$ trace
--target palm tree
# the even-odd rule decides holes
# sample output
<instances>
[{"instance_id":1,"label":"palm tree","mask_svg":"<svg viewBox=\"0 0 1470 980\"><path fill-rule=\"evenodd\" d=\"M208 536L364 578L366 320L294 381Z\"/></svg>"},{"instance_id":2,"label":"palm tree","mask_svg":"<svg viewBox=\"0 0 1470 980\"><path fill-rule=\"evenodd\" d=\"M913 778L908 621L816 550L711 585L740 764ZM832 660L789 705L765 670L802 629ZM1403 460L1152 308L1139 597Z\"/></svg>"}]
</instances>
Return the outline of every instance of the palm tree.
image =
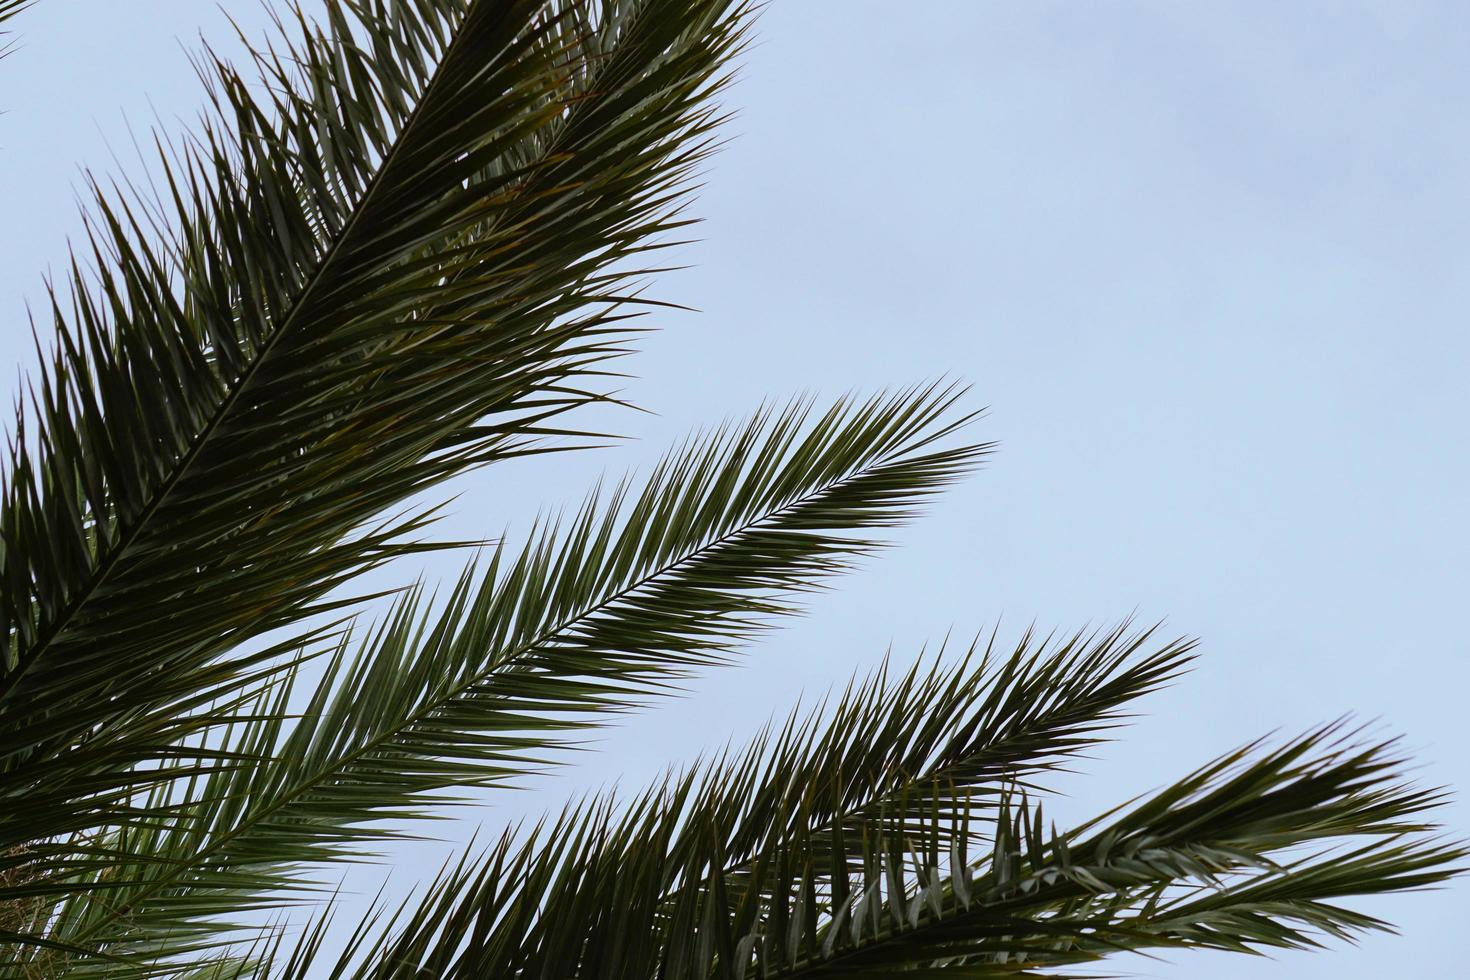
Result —
<instances>
[{"instance_id":1,"label":"palm tree","mask_svg":"<svg viewBox=\"0 0 1470 980\"><path fill-rule=\"evenodd\" d=\"M1004 640L996 633L900 672L881 666L833 699L628 797L593 797L467 851L403 908L369 913L329 956L324 914L289 932L264 915L320 901L332 863L357 860L392 834L386 819L427 815L469 788L503 788L559 762L570 739L667 693L692 672L721 664L879 542L875 536L986 458L991 446L965 440L964 390L938 383L820 406L803 399L689 437L648 474L591 491L581 507L485 546L441 596L421 584L372 596L361 576L425 549L436 511L422 492L463 471L598 441L576 410L611 399L605 382L652 307L638 287L681 227L690 180L718 143L719 95L753 18L745 0L332 0L320 23L288 5L245 71L206 50L198 62L212 107L193 137L159 143L158 182L147 190L94 181L87 245L48 291L51 343L19 409L6 463L0 529L0 939L5 977L785 977L879 975L1024 976L1129 950L1303 948L1387 925L1338 903L1352 896L1429 887L1454 874L1462 849L1437 837L1428 815L1443 795L1408 783L1400 751L1338 722L1281 743L1251 743L1137 802L1070 830L1048 825L1041 809L1048 778L1119 725L1137 699L1181 675L1193 645L1132 626Z\"/></svg>"}]
</instances>

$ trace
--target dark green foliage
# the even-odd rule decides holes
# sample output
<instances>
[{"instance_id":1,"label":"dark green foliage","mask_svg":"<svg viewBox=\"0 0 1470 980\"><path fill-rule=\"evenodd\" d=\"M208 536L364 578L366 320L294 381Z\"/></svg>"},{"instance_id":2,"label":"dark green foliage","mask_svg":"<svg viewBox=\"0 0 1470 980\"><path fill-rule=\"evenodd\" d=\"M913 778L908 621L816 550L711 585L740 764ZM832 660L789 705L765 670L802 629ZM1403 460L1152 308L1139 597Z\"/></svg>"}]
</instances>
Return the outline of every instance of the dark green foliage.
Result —
<instances>
[{"instance_id":1,"label":"dark green foliage","mask_svg":"<svg viewBox=\"0 0 1470 980\"><path fill-rule=\"evenodd\" d=\"M704 153L715 116L706 99L738 34L727 3L611 3L596 25L586 5L498 0L380 4L357 0L330 5L332 22L282 51L259 56L263 90L215 59L208 64L217 116L166 168L169 231L155 234L152 203L98 193L90 273L79 257L51 310L59 342L17 431L0 520L5 648L0 654L0 737L9 748L0 777L0 848L86 826L130 798L137 780L113 778L220 718L199 708L238 693L253 663L221 656L250 638L300 622L354 575L414 549L405 535L424 526L422 513L383 521L382 512L454 472L536 450L563 411L599 396L585 384L625 337L627 258L649 248L649 237L678 226L672 202Z\"/></svg>"},{"instance_id":2,"label":"dark green foliage","mask_svg":"<svg viewBox=\"0 0 1470 980\"><path fill-rule=\"evenodd\" d=\"M1193 645L1127 629L974 647L850 685L840 698L625 800L595 798L466 853L416 900L366 917L341 955L326 955L326 917L300 934L261 928L262 916L329 900L333 865L367 859L405 823L559 765L569 742L729 660L991 451L962 440L961 390L934 384L820 408L803 400L689 438L646 475L592 490L583 506L485 548L441 594L421 585L366 597L359 576L428 547L422 492L467 469L601 440L569 412L611 398L603 386L652 302L636 295L648 255L681 227L688 183L714 146L719 94L753 15L741 0L328 0L322 24L290 6L245 73L207 52L199 63L213 106L194 138L160 148L158 194L95 183L88 245L48 293L50 348L17 416L0 504L0 978L547 977L1019 976L1138 948L1297 948L1387 925L1336 903L1350 896L1431 886L1453 874L1461 849L1435 839L1427 815L1441 795L1408 786L1393 750L1330 726L1274 749L1255 744L1084 828L1057 831L1041 817L1049 777L1110 735L1144 695L1179 676ZM370 598L385 600L372 626L357 618ZM25 4L0 0L0 22Z\"/></svg>"}]
</instances>

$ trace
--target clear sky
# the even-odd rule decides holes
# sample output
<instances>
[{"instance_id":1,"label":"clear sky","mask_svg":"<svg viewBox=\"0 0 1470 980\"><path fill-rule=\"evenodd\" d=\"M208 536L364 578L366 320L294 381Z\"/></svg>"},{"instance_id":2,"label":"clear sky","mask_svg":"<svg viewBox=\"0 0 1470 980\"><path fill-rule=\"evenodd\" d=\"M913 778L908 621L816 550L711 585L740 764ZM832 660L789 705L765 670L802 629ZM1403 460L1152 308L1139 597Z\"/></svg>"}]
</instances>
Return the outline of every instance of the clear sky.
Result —
<instances>
[{"instance_id":1,"label":"clear sky","mask_svg":"<svg viewBox=\"0 0 1470 980\"><path fill-rule=\"evenodd\" d=\"M753 649L747 666L704 677L687 700L634 719L582 766L449 827L462 836L614 778L636 786L663 766L753 730L771 713L875 663L890 644L901 661L944 633L1109 622L1130 613L1203 638L1203 663L1068 787L1064 813L1086 814L1178 776L1207 758L1272 729L1297 730L1349 711L1406 736L1426 782L1470 789L1467 646L1470 311L1470 5L1452 2L878 2L773 0L729 104L740 109L732 143L712 164L698 205L704 241L680 256L695 267L663 278L653 293L703 311L661 317L625 393L659 414L616 419L638 442L624 449L490 471L463 482L445 535L486 535L527 523L541 504L574 501L597 473L643 462L684 430L799 390L829 395L951 374L969 380L990 412L976 434L1004 441L994 464L943 499L887 553L813 603L812 615ZM192 116L200 95L183 52L200 29L232 50L223 13L200 0L45 0L19 21L23 45L0 69L0 343L7 363L31 363L24 305L74 233L78 164L113 171L109 154L131 155L126 123ZM1270 961L1198 954L1126 966L1159 979L1462 977L1470 884L1447 891L1360 904L1401 924L1404 936ZM226 0L224 7L253 31L265 21L255 0ZM398 889L447 848L424 847L393 883ZM1465 804L1444 813L1456 833L1470 830ZM372 893L381 874L356 874L350 887Z\"/></svg>"}]
</instances>

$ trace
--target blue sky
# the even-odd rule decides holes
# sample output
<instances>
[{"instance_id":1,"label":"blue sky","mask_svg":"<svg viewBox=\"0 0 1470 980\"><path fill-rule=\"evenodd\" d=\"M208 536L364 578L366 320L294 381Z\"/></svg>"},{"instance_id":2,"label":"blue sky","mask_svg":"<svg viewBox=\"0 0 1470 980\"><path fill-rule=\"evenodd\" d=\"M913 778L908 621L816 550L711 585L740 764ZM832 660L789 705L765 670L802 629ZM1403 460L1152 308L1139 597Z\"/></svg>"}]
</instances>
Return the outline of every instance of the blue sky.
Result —
<instances>
[{"instance_id":1,"label":"blue sky","mask_svg":"<svg viewBox=\"0 0 1470 980\"><path fill-rule=\"evenodd\" d=\"M1470 6L1454 3L873 3L854 0L774 0L727 102L740 112L699 196L702 241L680 254L693 268L660 278L653 294L702 311L660 316L625 394L658 414L616 417L635 444L495 471L463 480L445 535L481 536L528 523L541 505L574 501L598 474L643 463L684 431L800 390L829 396L946 375L967 379L989 413L976 434L1004 443L991 465L938 503L887 552L812 604L811 615L753 649L747 665L703 678L685 700L632 720L583 765L450 826L460 837L614 779L631 786L874 664L889 646L900 661L947 633L1108 623L1131 613L1203 639L1201 665L1071 782L1061 812L1080 816L1177 777L1207 758L1270 730L1294 731L1348 712L1404 735L1427 783L1470 787L1464 594L1470 578L1470 384L1470 275L1470 126L1461 105L1470 85ZM200 30L233 51L223 13L193 0L43 0L20 20L23 46L0 66L0 341L7 363L31 364L24 300L40 298L40 272L64 259L80 163L109 173L132 154L127 126L192 117L200 97L184 53ZM1403 936L1272 961L1196 955L1126 965L1139 975L1163 978L1457 977L1470 885L1360 905L1402 925ZM252 31L265 22L255 0L223 4ZM383 874L367 869L349 884L371 894ZM1444 814L1455 832L1470 828L1463 803ZM440 860L447 849L428 846L402 860Z\"/></svg>"}]
</instances>

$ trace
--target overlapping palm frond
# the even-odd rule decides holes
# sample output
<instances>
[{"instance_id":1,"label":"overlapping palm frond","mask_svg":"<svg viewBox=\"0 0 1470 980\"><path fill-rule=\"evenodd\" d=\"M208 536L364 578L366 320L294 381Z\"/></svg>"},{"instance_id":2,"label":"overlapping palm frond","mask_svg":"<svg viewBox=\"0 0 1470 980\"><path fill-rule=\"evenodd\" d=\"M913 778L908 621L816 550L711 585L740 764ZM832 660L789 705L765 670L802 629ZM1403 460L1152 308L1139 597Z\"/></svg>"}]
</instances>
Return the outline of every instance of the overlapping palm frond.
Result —
<instances>
[{"instance_id":1,"label":"overlapping palm frond","mask_svg":"<svg viewBox=\"0 0 1470 980\"><path fill-rule=\"evenodd\" d=\"M1054 642L1025 637L1010 654L997 653L992 641L949 669L920 665L891 683L885 671L849 688L832 710L797 715L745 751L688 772L649 792L620 815L611 800L573 806L553 827L522 842L508 834L483 865L466 864L443 880L393 946L380 950L384 963L409 964L431 976L572 974L593 963L626 963L619 975L651 975L688 940L693 950L709 925L697 913L704 889L700 868L720 868L720 886L729 896L758 892L771 850L805 833L817 860L840 860L835 840L868 838L883 828L926 826L939 813L956 820L994 800L1012 780L1039 777L1093 744L1120 721L1129 702L1172 678L1188 662L1188 643L1166 643L1145 654L1151 636L1118 630ZM380 964L364 975L394 975ZM467 953L462 945L473 933L476 945Z\"/></svg>"},{"instance_id":2,"label":"overlapping palm frond","mask_svg":"<svg viewBox=\"0 0 1470 980\"><path fill-rule=\"evenodd\" d=\"M861 401L845 400L816 415L804 401L698 438L666 457L636 494L627 481L607 495L595 495L564 524L552 521L515 554L500 546L482 571L468 568L436 616L423 613L421 592L405 596L384 624L350 656L345 643L294 729L284 717L290 688L283 685L257 706L260 719L227 742L256 765L218 771L187 794L201 803L157 829L124 829L105 855L75 854L84 873L55 883L55 893L72 896L53 917L44 940L148 964L204 952L229 933L230 917L289 900L305 864L352 859L387 833L363 822L387 815L422 815L433 790L495 784L539 767L539 758L573 732L599 725L674 684L692 668L724 659L736 645L792 609L791 599L878 545L870 533L906 519L915 505L979 461L989 447L940 443L967 420L954 412L957 389L931 386ZM116 964L73 955L62 977L118 976ZM53 954L39 947L21 961L55 962Z\"/></svg>"},{"instance_id":3,"label":"overlapping palm frond","mask_svg":"<svg viewBox=\"0 0 1470 980\"><path fill-rule=\"evenodd\" d=\"M320 28L292 9L300 24L255 54L261 85L216 58L206 59L216 111L199 138L167 155L159 199L98 189L88 248L53 291L49 313L58 338L12 438L0 511L0 746L0 852L125 817L141 786L198 768L177 753L183 738L230 717L252 672L283 651L221 659L228 650L323 608L333 587L417 545L404 538L426 520L422 511L383 521L378 515L449 473L539 449L564 411L597 398L598 364L621 350L636 256L678 225L682 188L710 147L723 65L739 44L746 11L734 0L338 0Z\"/></svg>"},{"instance_id":4,"label":"overlapping palm frond","mask_svg":"<svg viewBox=\"0 0 1470 980\"><path fill-rule=\"evenodd\" d=\"M1116 817L1109 815L1071 832L1046 831L1041 810L1023 798L1002 804L990 852L977 860L959 851L946 867L922 851L927 839L885 840L864 848L865 872L846 884L848 900L833 905L831 915L754 953L758 975L776 977L900 975L916 969L961 976L1003 976L1094 961L1125 951L1202 948L1242 952L1319 947L1325 938L1350 939L1366 931L1389 929L1388 923L1338 904L1342 899L1432 887L1457 874L1464 847L1435 838L1424 814L1443 801L1439 791L1417 789L1402 778L1408 761L1395 753L1395 742L1359 742L1340 725L1323 726L1268 752L1259 743L1228 754Z\"/></svg>"},{"instance_id":5,"label":"overlapping palm frond","mask_svg":"<svg viewBox=\"0 0 1470 980\"><path fill-rule=\"evenodd\" d=\"M394 937L330 973L354 978L465 977L751 978L817 976L1024 976L1133 949L1301 947L1385 924L1335 904L1343 897L1430 886L1445 879L1462 850L1425 836L1424 813L1440 796L1403 784L1391 744L1358 745L1336 725L1322 728L1271 752L1255 745L1229 755L1132 808L1068 833L1044 832L1035 779L1095 742L1131 700L1171 678L1186 664L1187 644L1172 643L1140 656L1148 638L1115 632L1052 647L1026 640L1006 658L851 688L826 723L795 720L742 755L669 780L620 809L610 800L576 805L545 827L503 837L482 861L466 860L443 876Z\"/></svg>"},{"instance_id":6,"label":"overlapping palm frond","mask_svg":"<svg viewBox=\"0 0 1470 980\"><path fill-rule=\"evenodd\" d=\"M881 542L874 537L987 456L990 446L957 444L959 389L938 384L819 409L802 400L688 439L642 479L594 490L581 506L484 551L447 590L403 589L371 630L352 620L354 579L416 549L434 511L403 509L416 494L465 469L590 441L573 410L598 401L645 305L636 281L678 228L689 180L714 146L720 92L751 15L749 0L328 0L319 23L292 2L243 72L207 51L200 65L213 105L197 137L160 148L160 178L151 193L96 185L86 246L47 295L55 342L10 434L0 499L0 971L3 980L570 978L693 980L828 976L1045 976L1122 951L1201 947L1251 952L1351 937L1387 924L1339 903L1352 896L1433 886L1455 873L1465 850L1433 835L1440 793L1409 785L1395 747L1330 724L1274 749L1258 742L1074 831L1047 829L1040 807L1051 780L1126 720L1134 702L1187 668L1193 645L1130 628L976 643L956 664L925 660L895 678L885 669L737 750L668 777L628 803L595 797L461 858L419 899L368 916L331 957L324 917L300 934L260 926L262 915L324 897L323 866L359 860L469 792L505 786L561 760L578 739L722 662ZM28 4L0 0L0 24Z\"/></svg>"}]
</instances>

